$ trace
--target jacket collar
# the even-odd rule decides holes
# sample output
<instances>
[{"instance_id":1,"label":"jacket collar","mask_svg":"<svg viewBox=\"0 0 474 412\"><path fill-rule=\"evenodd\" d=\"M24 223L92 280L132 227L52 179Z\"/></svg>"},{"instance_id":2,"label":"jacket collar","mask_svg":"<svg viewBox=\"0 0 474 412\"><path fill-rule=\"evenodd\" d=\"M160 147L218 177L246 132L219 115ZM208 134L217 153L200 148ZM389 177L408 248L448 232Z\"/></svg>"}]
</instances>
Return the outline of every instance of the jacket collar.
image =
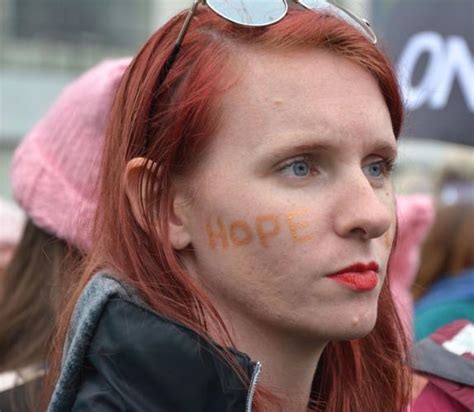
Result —
<instances>
[{"instance_id":1,"label":"jacket collar","mask_svg":"<svg viewBox=\"0 0 474 412\"><path fill-rule=\"evenodd\" d=\"M86 361L97 362L104 374L110 373L110 380L117 374L117 369L140 363L140 368L150 367L149 375L155 377L170 390L181 388L192 370L193 382L179 393L179 401L188 406L203 401L202 397L208 395L209 401L218 405L222 401L226 406L226 410L251 412L253 398L261 369L261 364L252 362L246 354L231 350L232 355L247 374L250 383L250 387L245 387L230 366L217 354L215 345L206 341L193 331L156 313L144 304L132 288L107 274L102 273L94 276L82 292L73 314L63 354L61 373L57 382L48 410L50 412L70 410L75 398L73 388L77 388L80 382L81 370ZM127 353L131 357L128 361L121 356L108 373L107 366L111 364L111 354ZM108 363L104 363L99 354L107 354ZM141 349L130 354L130 347ZM201 390L196 390L196 385L204 385ZM143 350L143 342L147 343L146 350ZM156 392L156 385L149 393ZM124 331L124 319L128 328ZM121 345L128 345L125 351ZM169 371L165 375L159 376L165 371ZM232 409L227 409L227 405L232 405ZM142 355L147 358L139 359Z\"/></svg>"}]
</instances>

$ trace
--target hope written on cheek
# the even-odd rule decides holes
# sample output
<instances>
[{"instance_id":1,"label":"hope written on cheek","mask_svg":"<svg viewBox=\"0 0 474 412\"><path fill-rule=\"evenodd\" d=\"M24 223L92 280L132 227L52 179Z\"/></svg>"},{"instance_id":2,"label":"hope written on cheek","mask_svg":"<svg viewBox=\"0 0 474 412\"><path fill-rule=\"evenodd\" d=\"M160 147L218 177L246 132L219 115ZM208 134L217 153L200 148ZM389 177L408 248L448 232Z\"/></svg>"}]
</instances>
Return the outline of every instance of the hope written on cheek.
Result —
<instances>
[{"instance_id":1,"label":"hope written on cheek","mask_svg":"<svg viewBox=\"0 0 474 412\"><path fill-rule=\"evenodd\" d=\"M236 220L226 225L221 218L211 220L206 224L206 228L209 244L212 249L216 249L220 246L224 250L230 247L240 247L258 241L263 247L267 247L272 238L279 236L286 225L292 238L296 242L306 242L314 239L314 235L308 233L308 222L303 218L307 211L304 209L298 209L282 214L269 214L256 216L252 222L245 220Z\"/></svg>"}]
</instances>

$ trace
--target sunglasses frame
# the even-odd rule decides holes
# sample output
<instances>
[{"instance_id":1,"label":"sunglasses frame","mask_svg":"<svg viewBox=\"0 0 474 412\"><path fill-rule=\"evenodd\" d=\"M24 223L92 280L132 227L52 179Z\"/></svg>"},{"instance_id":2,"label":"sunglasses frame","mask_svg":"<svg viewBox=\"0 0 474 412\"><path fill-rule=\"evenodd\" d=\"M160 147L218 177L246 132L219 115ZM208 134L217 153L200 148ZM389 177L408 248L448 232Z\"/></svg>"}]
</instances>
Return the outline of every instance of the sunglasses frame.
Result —
<instances>
[{"instance_id":1,"label":"sunglasses frame","mask_svg":"<svg viewBox=\"0 0 474 412\"><path fill-rule=\"evenodd\" d=\"M371 27L370 23L365 19L358 16L343 6L334 3L329 0L323 0L324 2L338 10L341 13L359 25L364 34L373 44L377 44L377 37ZM288 12L289 7L288 0L280 0L284 5L285 9L281 16L273 21L268 23L267 22L258 24L246 24L223 15L222 13L206 0L200 0L194 2L206 5L218 15L226 20L239 25L249 27L263 27L275 24L282 20ZM314 8L306 4L305 5L305 0L289 0L294 3L303 7L309 10L315 10ZM338 12L337 16L344 19Z\"/></svg>"}]
</instances>

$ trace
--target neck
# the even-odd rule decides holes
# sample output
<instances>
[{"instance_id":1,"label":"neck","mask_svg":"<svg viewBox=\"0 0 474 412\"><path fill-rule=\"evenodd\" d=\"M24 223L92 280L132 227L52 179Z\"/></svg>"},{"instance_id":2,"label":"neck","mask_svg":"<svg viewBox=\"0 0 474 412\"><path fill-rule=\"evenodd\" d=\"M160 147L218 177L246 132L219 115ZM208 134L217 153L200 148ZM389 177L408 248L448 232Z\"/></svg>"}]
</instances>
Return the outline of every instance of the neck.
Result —
<instances>
[{"instance_id":1,"label":"neck","mask_svg":"<svg viewBox=\"0 0 474 412\"><path fill-rule=\"evenodd\" d=\"M283 410L290 410L293 412L307 412L314 375L322 352L327 342L315 342L314 338L310 342L307 336L297 336L289 331L276 331L255 322L251 323L246 319L242 319L233 313L232 316L223 316L225 322L234 337L236 349L250 356L253 361L259 361L263 364L259 382L280 398L283 404Z\"/></svg>"}]
</instances>

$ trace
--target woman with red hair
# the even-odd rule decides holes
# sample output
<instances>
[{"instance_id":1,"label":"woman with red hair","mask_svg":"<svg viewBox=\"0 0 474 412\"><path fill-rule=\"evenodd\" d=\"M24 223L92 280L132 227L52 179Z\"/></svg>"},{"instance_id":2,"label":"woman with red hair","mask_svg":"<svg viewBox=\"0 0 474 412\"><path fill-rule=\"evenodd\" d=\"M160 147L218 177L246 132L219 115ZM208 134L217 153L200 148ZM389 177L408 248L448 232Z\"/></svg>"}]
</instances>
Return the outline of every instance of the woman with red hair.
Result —
<instances>
[{"instance_id":1,"label":"woman with red hair","mask_svg":"<svg viewBox=\"0 0 474 412\"><path fill-rule=\"evenodd\" d=\"M278 411L403 411L408 403L410 383L404 334L390 294L387 275L396 227L394 194L390 176L404 113L393 67L375 45L376 38L366 21L326 1L262 1L195 1L191 9L175 16L150 38L126 70L114 102L105 143L93 246L74 293L68 297L50 363L47 399L50 411Z\"/></svg>"}]
</instances>

